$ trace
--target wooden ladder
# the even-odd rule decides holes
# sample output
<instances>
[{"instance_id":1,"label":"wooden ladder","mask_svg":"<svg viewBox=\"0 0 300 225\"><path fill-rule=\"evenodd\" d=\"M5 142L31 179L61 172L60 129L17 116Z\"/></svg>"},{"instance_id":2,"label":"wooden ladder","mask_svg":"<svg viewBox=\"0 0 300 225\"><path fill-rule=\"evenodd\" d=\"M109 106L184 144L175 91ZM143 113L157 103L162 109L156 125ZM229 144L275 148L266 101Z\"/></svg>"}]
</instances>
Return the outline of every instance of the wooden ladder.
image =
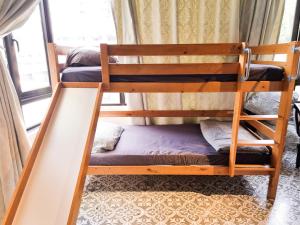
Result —
<instances>
[{"instance_id":1,"label":"wooden ladder","mask_svg":"<svg viewBox=\"0 0 300 225\"><path fill-rule=\"evenodd\" d=\"M236 160L237 148L240 146L269 146L273 148L277 148L278 146L274 139L262 140L238 140L238 134L240 123L240 121L248 121L271 120L275 120L279 119L279 115L252 115L242 114L243 105L245 93L240 91L236 92L234 110L233 114L232 129L232 136L230 149L229 162L229 175L234 176L236 171L248 170L265 171L274 171L275 169L269 166L262 165L256 164L236 164Z\"/></svg>"}]
</instances>

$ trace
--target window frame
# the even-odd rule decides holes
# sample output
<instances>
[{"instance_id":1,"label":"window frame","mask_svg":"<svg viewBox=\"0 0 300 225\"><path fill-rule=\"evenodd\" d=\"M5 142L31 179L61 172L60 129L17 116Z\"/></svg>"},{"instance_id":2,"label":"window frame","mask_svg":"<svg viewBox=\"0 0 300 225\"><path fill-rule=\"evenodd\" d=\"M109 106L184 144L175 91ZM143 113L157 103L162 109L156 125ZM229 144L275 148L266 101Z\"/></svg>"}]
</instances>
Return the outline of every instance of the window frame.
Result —
<instances>
[{"instance_id":1,"label":"window frame","mask_svg":"<svg viewBox=\"0 0 300 225\"><path fill-rule=\"evenodd\" d=\"M47 45L48 39L46 35L45 30L46 25L44 17L43 18L44 12L43 1L40 1L39 7L43 37L44 46L46 57L48 74L49 86L33 90L27 91L22 91L21 87L20 78L20 72L18 66L17 58L16 53L19 47L17 40L13 38L13 34L9 34L3 38L3 42L5 49L7 60L8 68L13 82L21 105L48 98L52 96L52 91L51 80L50 76L49 63L47 49Z\"/></svg>"}]
</instances>

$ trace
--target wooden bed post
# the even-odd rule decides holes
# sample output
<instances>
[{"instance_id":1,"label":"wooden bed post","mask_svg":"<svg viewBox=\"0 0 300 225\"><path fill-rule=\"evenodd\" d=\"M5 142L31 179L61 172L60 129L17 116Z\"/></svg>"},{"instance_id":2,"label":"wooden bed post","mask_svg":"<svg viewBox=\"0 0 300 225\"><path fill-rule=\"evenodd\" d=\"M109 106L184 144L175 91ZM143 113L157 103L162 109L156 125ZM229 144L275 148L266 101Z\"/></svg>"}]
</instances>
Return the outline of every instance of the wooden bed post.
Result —
<instances>
[{"instance_id":1,"label":"wooden bed post","mask_svg":"<svg viewBox=\"0 0 300 225\"><path fill-rule=\"evenodd\" d=\"M102 70L102 81L104 88L109 88L110 79L109 70L109 62L108 49L108 45L106 44L101 44L100 47L101 51L100 54L100 58Z\"/></svg>"},{"instance_id":2,"label":"wooden bed post","mask_svg":"<svg viewBox=\"0 0 300 225\"><path fill-rule=\"evenodd\" d=\"M239 74L238 78L239 80L237 84L237 91L235 95L235 100L233 116L232 125L232 135L230 148L229 165L229 174L232 178L234 176L235 172L236 156L237 152L238 140L238 132L240 124L240 117L242 112L244 100L244 93L241 89L241 85L239 84L243 81L241 80L244 75L246 71L245 66L248 59L247 58L247 54L243 51L246 47L246 43L242 43L242 48L243 48L241 53L239 56Z\"/></svg>"},{"instance_id":3,"label":"wooden bed post","mask_svg":"<svg viewBox=\"0 0 300 225\"><path fill-rule=\"evenodd\" d=\"M60 75L58 59L58 55L56 51L56 45L53 43L48 43L47 46L48 59L49 63L50 76L52 88L53 92L56 86L57 88L57 85L60 81Z\"/></svg>"},{"instance_id":4,"label":"wooden bed post","mask_svg":"<svg viewBox=\"0 0 300 225\"><path fill-rule=\"evenodd\" d=\"M286 70L286 79L284 83L284 89L281 94L280 103L278 111L278 119L276 124L276 128L274 136L274 139L277 144L272 149L272 159L271 164L275 169L274 173L270 177L267 196L268 199L275 199L276 195L279 178L281 169L282 157L285 145L286 136L288 123L291 109L292 99L295 84L295 80L297 72L297 66L299 58L299 53L296 53L292 50L296 47L299 46L299 42L290 42L290 52L288 52L287 57L288 66Z\"/></svg>"}]
</instances>

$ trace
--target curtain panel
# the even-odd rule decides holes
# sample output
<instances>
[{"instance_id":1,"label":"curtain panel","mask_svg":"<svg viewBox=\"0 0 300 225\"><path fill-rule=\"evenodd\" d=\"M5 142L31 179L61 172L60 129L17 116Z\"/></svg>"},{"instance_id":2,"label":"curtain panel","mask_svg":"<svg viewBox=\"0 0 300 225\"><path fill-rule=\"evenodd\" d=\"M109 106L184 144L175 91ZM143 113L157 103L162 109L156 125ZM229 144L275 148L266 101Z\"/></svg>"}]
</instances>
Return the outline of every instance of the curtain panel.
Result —
<instances>
[{"instance_id":1,"label":"curtain panel","mask_svg":"<svg viewBox=\"0 0 300 225\"><path fill-rule=\"evenodd\" d=\"M217 1L205 0L114 0L113 5L117 34L118 44L165 44L204 43L239 42L239 0L219 0ZM234 93L191 93L176 94L157 93L153 94L127 94L128 105L132 109L166 110L169 109L203 109L232 109L234 102ZM205 62L226 62L235 61L237 58L227 57L207 56L203 57L191 56L184 56L180 57L140 57L140 63L176 63L180 62L184 63ZM145 123L149 122L154 124L183 123L193 123L198 122L200 118L153 118L146 120L139 119L133 123Z\"/></svg>"},{"instance_id":2,"label":"curtain panel","mask_svg":"<svg viewBox=\"0 0 300 225\"><path fill-rule=\"evenodd\" d=\"M23 166L25 160L29 152L30 145L27 136L20 105L15 89L10 76L4 59L3 50L1 50L0 59L0 221L2 221L2 217L14 190ZM15 29L23 25L29 17L38 3L38 0L0 0L0 34L1 38L13 31Z\"/></svg>"}]
</instances>

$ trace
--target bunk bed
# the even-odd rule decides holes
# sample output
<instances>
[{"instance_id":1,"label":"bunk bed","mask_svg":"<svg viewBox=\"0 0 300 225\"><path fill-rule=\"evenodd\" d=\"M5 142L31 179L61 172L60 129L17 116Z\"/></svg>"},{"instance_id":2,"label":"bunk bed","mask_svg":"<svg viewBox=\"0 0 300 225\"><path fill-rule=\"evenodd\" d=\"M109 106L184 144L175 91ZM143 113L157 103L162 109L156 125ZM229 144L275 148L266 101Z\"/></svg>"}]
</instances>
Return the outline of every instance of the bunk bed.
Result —
<instances>
[{"instance_id":1,"label":"bunk bed","mask_svg":"<svg viewBox=\"0 0 300 225\"><path fill-rule=\"evenodd\" d=\"M271 200L275 198L284 148L287 125L298 66L300 43L295 41L290 43L250 47L243 43L198 44L158 45L111 45L101 44L101 70L97 67L88 80L68 69L61 74L64 65L59 62L58 57L67 54L70 48L49 43L48 48L51 77L51 81L54 88L52 101L48 112L33 146L18 186L4 220L4 224L27 224L23 221L31 221L31 224L42 224L37 221L51 220L55 224L75 224L80 203L85 177L92 174L107 175L225 175L233 176L240 175L268 175L270 178L267 197ZM200 130L193 125L170 125L159 127L155 126L145 127L132 127L125 129L125 135L117 146L124 151L115 162L113 151L107 158L101 158L96 162L91 159L91 152L98 116L106 117L232 117L232 139L229 153L226 158L209 160L213 149L205 142ZM149 92L153 93L170 92L235 92L235 102L233 110L161 110L105 111L100 109L103 92ZM198 155L207 157L199 163L195 163L194 158L188 159L175 164L172 160L167 163L162 159L156 161L148 157L141 160L136 158L128 160L125 164L124 156L129 155L128 145L132 137L142 133L149 137L161 132L172 140L178 139L178 132L170 134L169 130L178 130L171 126L179 126L186 131L186 136L180 136L182 142L194 142L206 149ZM214 55L239 56L238 62L232 63L159 64L115 64L109 63L109 56L177 56L179 55ZM242 111L245 92L273 92L282 92L278 115L249 115ZM55 163L55 157L60 157L59 163L55 164L57 169L45 168L48 179L52 179L53 185L61 188L55 188L57 196L62 196L62 200L48 198L53 193L47 182L44 187L38 181L42 182L44 172L38 169L47 163L50 167L47 156L41 157L46 151L50 154L51 162ZM266 146L270 150L268 154L243 158L237 150L239 146ZM45 188L50 192L43 195L39 191L38 198L47 199L51 207L47 211L47 215L34 215L35 210L41 206L35 201L30 201L35 195L37 188ZM243 122L258 131L259 140L238 140L239 124ZM251 55L273 55L276 54L287 54L286 62L251 60ZM71 153L67 149L65 140L74 142L77 150L72 152L73 161L67 160L67 154L61 152ZM262 120L277 120L275 131L265 125ZM64 179L69 178L68 173L73 179L66 184ZM138 151L141 146L131 146L134 151ZM78 122L84 129L79 131ZM61 110L64 118L59 117ZM146 150L143 155L149 156ZM52 142L52 148L47 150ZM262 135L268 138L263 140ZM78 74L83 74L82 69ZM39 183L34 187L34 182ZM66 160L63 165L62 159ZM89 111L84 110L89 107ZM60 131L59 135L55 134Z\"/></svg>"}]
</instances>

